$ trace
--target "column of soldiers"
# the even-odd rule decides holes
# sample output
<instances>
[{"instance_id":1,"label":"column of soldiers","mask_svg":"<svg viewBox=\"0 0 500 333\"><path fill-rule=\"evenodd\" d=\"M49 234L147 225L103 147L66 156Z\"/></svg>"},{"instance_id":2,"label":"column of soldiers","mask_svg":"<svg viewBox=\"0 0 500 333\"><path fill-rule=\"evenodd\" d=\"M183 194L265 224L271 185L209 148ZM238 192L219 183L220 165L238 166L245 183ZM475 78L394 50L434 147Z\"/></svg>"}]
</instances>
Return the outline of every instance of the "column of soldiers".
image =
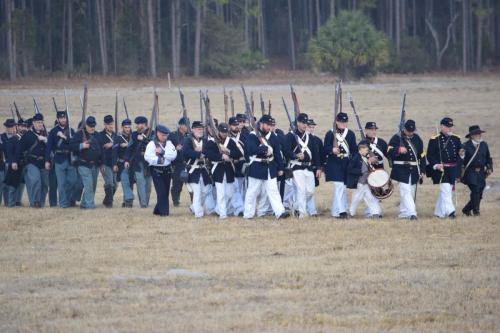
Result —
<instances>
[{"instance_id":1,"label":"column of soldiers","mask_svg":"<svg viewBox=\"0 0 500 333\"><path fill-rule=\"evenodd\" d=\"M0 137L0 197L7 207L21 206L24 188L28 195L29 207L43 208L50 188L57 193L57 205L62 208L80 206L83 210L96 208L95 197L98 174L102 175L104 183L104 207L112 207L119 182L123 191L122 207L133 207L135 186L139 207L148 207L153 182L158 196L154 214L162 216L169 215L169 195L175 207L179 205L182 188L186 187L190 195L190 211L197 218L216 213L221 219L231 216L241 216L247 219L271 215L283 220L291 215L301 218L318 215L315 200L315 190L323 173L334 189L330 212L332 217L343 219L356 215L358 204L365 202L364 216L377 219L383 216L380 201L372 192L367 180L370 173L378 169L384 169L384 159L388 160L391 167L390 178L399 183L399 218L417 220L416 192L425 175L440 187L434 215L441 218L455 218L457 208L453 200L453 188L459 179L470 188L470 199L461 211L466 216L478 216L486 177L494 171L487 143L482 140L482 130L476 125L470 127L465 144L453 132L453 119L446 117L441 120L439 133L430 139L426 151L414 120L407 120L401 133L395 135L387 142L377 136L377 124L372 121L366 123L363 140L357 142L355 133L348 128L349 115L342 112L337 114L335 131L330 129L322 140L314 134L316 123L304 113L297 114L295 129L286 133L276 127L276 120L269 115L263 115L252 129L248 116L242 113L228 119L228 123L218 123L216 135L209 135L204 123L181 117L174 132L162 125L157 125L154 132L148 125L148 118L141 116L135 118L135 132L129 119L122 120L120 133L115 133L113 116L105 115L103 131L96 131L97 120L92 116L87 117L76 132L70 128L66 111L57 111L55 125L48 133L45 128L43 114L37 113L28 121L8 119L4 122L5 132ZM347 203L347 189L353 189L351 204ZM52 171L54 182L49 181Z\"/></svg>"}]
</instances>

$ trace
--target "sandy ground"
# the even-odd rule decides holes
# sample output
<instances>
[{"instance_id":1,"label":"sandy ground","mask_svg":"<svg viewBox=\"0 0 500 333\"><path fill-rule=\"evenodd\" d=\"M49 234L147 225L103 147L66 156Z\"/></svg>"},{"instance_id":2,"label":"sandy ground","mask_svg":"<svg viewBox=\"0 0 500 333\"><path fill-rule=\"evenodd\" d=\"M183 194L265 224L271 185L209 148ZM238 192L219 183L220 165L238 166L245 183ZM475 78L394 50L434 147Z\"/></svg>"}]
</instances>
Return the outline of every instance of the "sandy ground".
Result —
<instances>
[{"instance_id":1,"label":"sandy ground","mask_svg":"<svg viewBox=\"0 0 500 333\"><path fill-rule=\"evenodd\" d=\"M172 209L172 217L154 218L151 209L97 209L93 211L50 209L41 210L0 208L0 331L183 331L362 332L399 331L432 332L436 331L495 332L500 331L500 190L498 172L489 179L491 190L485 193L480 219L459 217L453 222L431 217L438 191L427 179L418 191L418 223L396 220L398 192L383 202L384 220L377 222L357 218L339 222L328 217L332 191L331 184L323 182L317 190L317 203L324 215L314 219L277 221L271 218L249 221L233 218L221 222L215 216L196 221L187 213L188 197L184 191L181 207ZM395 132L399 116L400 92L407 90L407 116L416 120L418 130L425 142L435 133L438 122L445 115L453 116L456 126L455 132L463 136L470 124L478 124L485 129L495 165L499 164L500 114L500 77L489 75L484 77L430 76L381 78L367 83L344 84L344 92L351 91L362 121L375 120L380 128L380 135L387 139ZM90 80L89 113L96 115L101 124L104 114L113 112L115 89L126 98L130 115L150 114L153 85L157 87L160 97L161 122L173 127L179 115L178 91L166 87L166 81L109 82ZM8 104L15 100L24 115L32 114L31 96L35 96L46 117L53 121L52 95L63 106L62 86L68 86L72 122L81 117L78 111L81 82L65 82L33 82L12 86L2 83L0 91L0 119L9 116ZM317 82L294 80L302 111L307 112L319 123L317 131L322 136L332 125L333 87L329 78L319 78ZM234 91L237 112L244 110L238 82L229 80L203 85L198 82L182 82L191 119L198 118L198 89L208 87L215 115L222 119L222 87ZM287 83L276 79L262 86L251 80L246 85L248 90L272 100L272 111L283 128L287 126L280 99L283 95L292 106ZM467 199L467 189L461 184L456 187L459 209ZM103 201L102 179L98 184L97 203ZM356 129L351 110L344 99L344 108L352 119L351 128ZM120 188L115 195L117 206L121 204Z\"/></svg>"}]
</instances>

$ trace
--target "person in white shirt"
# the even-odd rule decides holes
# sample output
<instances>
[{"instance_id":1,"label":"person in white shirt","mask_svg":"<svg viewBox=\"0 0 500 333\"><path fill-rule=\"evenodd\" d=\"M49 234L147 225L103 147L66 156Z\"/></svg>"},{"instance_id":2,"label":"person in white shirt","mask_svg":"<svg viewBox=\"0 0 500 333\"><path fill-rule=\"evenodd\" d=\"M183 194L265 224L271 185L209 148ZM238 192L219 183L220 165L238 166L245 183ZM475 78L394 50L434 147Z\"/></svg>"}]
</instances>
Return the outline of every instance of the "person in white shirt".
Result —
<instances>
[{"instance_id":1,"label":"person in white shirt","mask_svg":"<svg viewBox=\"0 0 500 333\"><path fill-rule=\"evenodd\" d=\"M161 216L169 216L169 198L171 178L171 164L177 156L177 152L175 147L168 137L170 130L166 127L162 125L157 125L156 130L155 139L149 142L146 147L144 158L148 164L157 196L157 202L153 214Z\"/></svg>"}]
</instances>

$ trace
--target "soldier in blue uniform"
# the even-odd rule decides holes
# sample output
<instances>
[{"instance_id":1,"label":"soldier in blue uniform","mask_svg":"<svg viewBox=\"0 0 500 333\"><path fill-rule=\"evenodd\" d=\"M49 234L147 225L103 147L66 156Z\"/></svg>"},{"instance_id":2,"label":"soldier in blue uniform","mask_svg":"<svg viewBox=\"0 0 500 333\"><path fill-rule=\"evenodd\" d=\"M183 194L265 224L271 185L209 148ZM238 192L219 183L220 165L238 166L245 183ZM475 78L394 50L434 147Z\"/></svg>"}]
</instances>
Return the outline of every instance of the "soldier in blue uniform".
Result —
<instances>
[{"instance_id":1,"label":"soldier in blue uniform","mask_svg":"<svg viewBox=\"0 0 500 333\"><path fill-rule=\"evenodd\" d=\"M299 113L296 119L296 129L286 135L285 154L289 161L289 166L292 171L295 191L295 200L293 209L297 211L299 218L304 218L308 216L307 203L313 197L315 189L315 178L320 174L321 160L315 141L307 131L308 121L308 115L304 113Z\"/></svg>"},{"instance_id":2,"label":"soldier in blue uniform","mask_svg":"<svg viewBox=\"0 0 500 333\"><path fill-rule=\"evenodd\" d=\"M245 152L245 139L242 134L239 127L239 122L237 117L230 117L228 121L230 130L229 133L230 138L233 140L236 146L240 153L240 157L236 160L233 161L234 166L235 170L235 178L233 184L233 194L231 198L231 204L234 210L234 215L237 216L243 215L244 208L245 186L245 179L244 168L246 163Z\"/></svg>"},{"instance_id":3,"label":"soldier in blue uniform","mask_svg":"<svg viewBox=\"0 0 500 333\"><path fill-rule=\"evenodd\" d=\"M88 116L82 129L75 133L75 134L70 141L70 148L77 157L76 162L78 173L80 175L83 186L83 192L80 203L80 209L95 209L95 195L98 173L98 169L101 165L102 153L102 147L99 141L99 133L95 131L96 121L93 116Z\"/></svg>"},{"instance_id":4,"label":"soldier in blue uniform","mask_svg":"<svg viewBox=\"0 0 500 333\"><path fill-rule=\"evenodd\" d=\"M463 144L463 163L464 169L462 178L462 182L468 186L470 190L470 199L461 211L467 216L480 216L480 204L485 186L486 185L485 180L493 171L493 164L487 143L482 138L482 133L486 133L477 125L469 126L469 132L466 136L469 140Z\"/></svg>"},{"instance_id":5,"label":"soldier in blue uniform","mask_svg":"<svg viewBox=\"0 0 500 333\"><path fill-rule=\"evenodd\" d=\"M151 177L149 173L149 170L145 164L144 159L145 146L148 144L151 138L147 138L148 124L148 120L143 116L139 116L134 119L134 123L136 124L136 131L133 132L131 142L127 151L125 159L125 167L133 174L139 199L140 207L143 208L148 208L151 191Z\"/></svg>"},{"instance_id":6,"label":"soldier in blue uniform","mask_svg":"<svg viewBox=\"0 0 500 333\"><path fill-rule=\"evenodd\" d=\"M364 131L366 139L366 143L369 145L369 149L372 154L376 157L377 161L371 164L373 168L378 169L384 169L384 159L387 155L387 150L388 146L385 140L377 136L377 132L378 128L376 122L372 122L365 123L365 129Z\"/></svg>"},{"instance_id":7,"label":"soldier in blue uniform","mask_svg":"<svg viewBox=\"0 0 500 333\"><path fill-rule=\"evenodd\" d=\"M46 197L48 190L48 171L45 165L45 154L47 139L47 133L45 132L42 114L38 113L33 118L33 129L22 136L16 149L15 162L11 165L15 171L19 166L23 155L26 163L24 179L27 189L30 206L36 208L40 208L44 206Z\"/></svg>"},{"instance_id":8,"label":"soldier in blue uniform","mask_svg":"<svg viewBox=\"0 0 500 333\"><path fill-rule=\"evenodd\" d=\"M193 194L193 199L190 208L196 218L200 218L206 215L213 213L215 205L212 193L212 186L210 176L207 167L205 154L203 152L204 147L208 141L203 137L204 129L204 125L199 121L192 121L192 132L191 136L184 139L182 152L186 161L186 169L188 173L188 178L187 182Z\"/></svg>"},{"instance_id":9,"label":"soldier in blue uniform","mask_svg":"<svg viewBox=\"0 0 500 333\"><path fill-rule=\"evenodd\" d=\"M249 134L247 141L247 153L249 157L248 176L248 187L245 198L245 203L244 218L249 219L254 218L257 201L260 195L260 200L268 199L275 215L278 219L290 217L286 211L281 200L276 177L283 174L284 166L280 150L280 146L276 136L271 131L272 121L272 117L268 115L263 115L258 122L257 128Z\"/></svg>"},{"instance_id":10,"label":"soldier in blue uniform","mask_svg":"<svg viewBox=\"0 0 500 333\"><path fill-rule=\"evenodd\" d=\"M24 188L23 171L25 163L23 155L21 160L17 162L17 167L15 171L12 167L13 163L16 163L16 148L21 138L26 132L26 127L23 120L19 119L17 123L17 129L15 124L11 127L12 123L6 123L10 127L6 127L7 131L4 135L4 150L6 162L4 197L5 205L8 207L22 206L21 201Z\"/></svg>"},{"instance_id":11,"label":"soldier in blue uniform","mask_svg":"<svg viewBox=\"0 0 500 333\"><path fill-rule=\"evenodd\" d=\"M234 140L230 138L228 134L229 130L229 126L225 123L221 123L217 126L219 138L210 138L206 143L204 147L203 152L208 159L212 164L212 179L215 184L216 190L216 212L221 219L225 219L229 215L234 215L234 210L231 204L231 199L233 195L233 185L235 178L235 169L233 161L238 160L242 155Z\"/></svg>"},{"instance_id":12,"label":"soldier in blue uniform","mask_svg":"<svg viewBox=\"0 0 500 333\"><path fill-rule=\"evenodd\" d=\"M173 168L171 194L174 207L179 206L180 202L180 196L182 191L183 183L180 176L181 172L185 169L185 161L182 153L180 153L182 149L182 145L185 138L189 136L188 130L189 128L189 119L183 116L178 122L177 130L169 135L169 139L174 145L178 153L176 159L172 164Z\"/></svg>"},{"instance_id":13,"label":"soldier in blue uniform","mask_svg":"<svg viewBox=\"0 0 500 333\"><path fill-rule=\"evenodd\" d=\"M112 157L113 170L116 175L116 180L121 183L123 195L122 207L131 208L133 207L134 196L132 187L133 183L129 173L130 169L125 168L125 156L131 140L131 119L124 119L121 124L121 133L116 135L114 138Z\"/></svg>"},{"instance_id":14,"label":"soldier in blue uniform","mask_svg":"<svg viewBox=\"0 0 500 333\"><path fill-rule=\"evenodd\" d=\"M144 155L144 159L149 165L151 175L157 196L157 202L155 206L153 214L160 216L169 216L169 197L171 178L172 173L171 164L176 158L177 155L177 151L174 145L168 138L170 131L167 127L160 124L156 126L154 139L147 144Z\"/></svg>"},{"instance_id":15,"label":"soldier in blue uniform","mask_svg":"<svg viewBox=\"0 0 500 333\"><path fill-rule=\"evenodd\" d=\"M114 118L110 115L106 115L103 120L104 122L104 129L100 132L98 136L102 151L102 154L100 170L104 181L104 188L105 196L102 203L107 208L112 208L113 204L113 197L116 190L116 175L113 169L113 160L112 158L114 141L117 134L113 131L114 127Z\"/></svg>"},{"instance_id":16,"label":"soldier in blue uniform","mask_svg":"<svg viewBox=\"0 0 500 333\"><path fill-rule=\"evenodd\" d=\"M75 133L73 129L69 128L68 124L66 111L57 111L57 124L49 133L45 156L47 166L54 170L57 181L59 204L60 208L65 208L75 206L75 200L74 195L77 178L77 173L75 168L72 164L71 157L71 153L69 145L70 139ZM49 161L51 160L50 155L52 155L52 165Z\"/></svg>"},{"instance_id":17,"label":"soldier in blue uniform","mask_svg":"<svg viewBox=\"0 0 500 333\"><path fill-rule=\"evenodd\" d=\"M453 125L453 119L446 117L441 120L440 124L441 128L440 133L430 139L428 144L427 155L428 164L426 170L427 175L432 178L433 184L439 184L440 190L437 202L434 211L434 215L440 218L455 218L455 209L452 198L453 192L453 188L456 180L460 175L462 160L459 155L462 144L459 136L456 135L451 132Z\"/></svg>"},{"instance_id":18,"label":"soldier in blue uniform","mask_svg":"<svg viewBox=\"0 0 500 333\"><path fill-rule=\"evenodd\" d=\"M416 129L415 121L410 119L405 122L403 130L401 134L395 134L391 139L388 146L388 158L392 163L391 179L399 182L400 194L400 210L399 217L413 220L417 220L417 213L415 203L415 196L417 183L421 182L426 162L423 143L420 137L415 133Z\"/></svg>"},{"instance_id":19,"label":"soldier in blue uniform","mask_svg":"<svg viewBox=\"0 0 500 333\"><path fill-rule=\"evenodd\" d=\"M356 151L357 147L355 135L353 131L347 128L348 122L348 114L341 112L337 115L336 121L337 133L335 133L337 143L334 147L334 135L333 130L328 131L325 136L324 143L324 154L326 159L325 170L325 177L327 182L334 181L334 192L331 209L331 215L336 218L347 219L347 208L346 185L349 160Z\"/></svg>"},{"instance_id":20,"label":"soldier in blue uniform","mask_svg":"<svg viewBox=\"0 0 500 333\"><path fill-rule=\"evenodd\" d=\"M313 166L313 172L315 175L315 187L319 187L319 181L321 177L321 173L323 172L325 163L326 161L325 156L323 153L324 149L323 142L320 137L315 135L315 129L317 124L315 122L312 118L309 118L308 123L307 130L311 138L314 142L314 146L317 151L320 157L320 165L319 169ZM314 217L318 215L315 199L315 194L308 200L307 206L308 214Z\"/></svg>"},{"instance_id":21,"label":"soldier in blue uniform","mask_svg":"<svg viewBox=\"0 0 500 333\"><path fill-rule=\"evenodd\" d=\"M15 135L15 128L16 124L14 119L7 119L3 124L7 132L0 134L0 206L3 198L3 201L6 207L8 203L8 190L7 184L4 183L6 174L8 169L7 154L7 144L11 137Z\"/></svg>"}]
</instances>

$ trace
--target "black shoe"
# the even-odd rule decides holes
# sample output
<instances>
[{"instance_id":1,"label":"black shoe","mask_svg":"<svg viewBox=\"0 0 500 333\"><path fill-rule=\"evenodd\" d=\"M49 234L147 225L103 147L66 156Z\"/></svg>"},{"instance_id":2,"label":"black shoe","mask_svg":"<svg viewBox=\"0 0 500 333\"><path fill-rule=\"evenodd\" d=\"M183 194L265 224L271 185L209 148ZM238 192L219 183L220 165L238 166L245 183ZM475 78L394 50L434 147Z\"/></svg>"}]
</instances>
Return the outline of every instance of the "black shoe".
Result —
<instances>
[{"instance_id":1,"label":"black shoe","mask_svg":"<svg viewBox=\"0 0 500 333\"><path fill-rule=\"evenodd\" d=\"M463 210L462 209L462 213L466 216L472 216L472 214L470 210L469 211Z\"/></svg>"},{"instance_id":2,"label":"black shoe","mask_svg":"<svg viewBox=\"0 0 500 333\"><path fill-rule=\"evenodd\" d=\"M291 216L290 215L288 212L285 212L281 214L277 219L285 219Z\"/></svg>"},{"instance_id":3,"label":"black shoe","mask_svg":"<svg viewBox=\"0 0 500 333\"><path fill-rule=\"evenodd\" d=\"M36 208L41 208L41 206L40 202L34 202L33 207Z\"/></svg>"},{"instance_id":4,"label":"black shoe","mask_svg":"<svg viewBox=\"0 0 500 333\"><path fill-rule=\"evenodd\" d=\"M454 219L456 218L455 212L453 212L447 216L449 217L447 218Z\"/></svg>"},{"instance_id":5,"label":"black shoe","mask_svg":"<svg viewBox=\"0 0 500 333\"><path fill-rule=\"evenodd\" d=\"M21 202L17 202L16 201L15 206L20 207L24 206L23 205Z\"/></svg>"},{"instance_id":6,"label":"black shoe","mask_svg":"<svg viewBox=\"0 0 500 333\"><path fill-rule=\"evenodd\" d=\"M339 215L339 219L348 219L348 216L346 212L341 213Z\"/></svg>"},{"instance_id":7,"label":"black shoe","mask_svg":"<svg viewBox=\"0 0 500 333\"><path fill-rule=\"evenodd\" d=\"M418 219L417 216L413 215L412 216L411 215L409 219L412 220L417 220Z\"/></svg>"},{"instance_id":8,"label":"black shoe","mask_svg":"<svg viewBox=\"0 0 500 333\"><path fill-rule=\"evenodd\" d=\"M71 201L69 207L76 207L76 201L72 200L74 201Z\"/></svg>"},{"instance_id":9,"label":"black shoe","mask_svg":"<svg viewBox=\"0 0 500 333\"><path fill-rule=\"evenodd\" d=\"M474 216L480 216L480 212L478 211L476 212L474 212Z\"/></svg>"},{"instance_id":10,"label":"black shoe","mask_svg":"<svg viewBox=\"0 0 500 333\"><path fill-rule=\"evenodd\" d=\"M178 207L180 204L180 202L178 201L173 201L173 205L174 207Z\"/></svg>"}]
</instances>

